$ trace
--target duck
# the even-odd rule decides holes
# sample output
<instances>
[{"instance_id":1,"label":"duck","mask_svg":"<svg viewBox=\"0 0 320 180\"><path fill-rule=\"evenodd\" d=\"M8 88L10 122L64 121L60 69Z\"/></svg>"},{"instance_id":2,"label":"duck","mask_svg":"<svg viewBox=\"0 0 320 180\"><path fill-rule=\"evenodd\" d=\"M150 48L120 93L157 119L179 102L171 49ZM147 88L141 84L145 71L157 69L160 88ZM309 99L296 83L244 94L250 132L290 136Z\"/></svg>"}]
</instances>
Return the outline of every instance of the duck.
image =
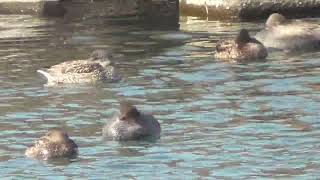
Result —
<instances>
[{"instance_id":1,"label":"duck","mask_svg":"<svg viewBox=\"0 0 320 180\"><path fill-rule=\"evenodd\" d=\"M26 157L41 159L45 160L57 158L73 157L77 155L78 153L78 147L76 143L71 139L69 138L68 134L64 131L60 129L53 129L48 131L45 135L36 140L32 146L27 148L25 152Z\"/></svg>"},{"instance_id":2,"label":"duck","mask_svg":"<svg viewBox=\"0 0 320 180\"><path fill-rule=\"evenodd\" d=\"M231 40L224 40L217 42L216 47L216 49L215 58L220 59L232 61L241 62L256 60L264 59L268 56L267 50L262 43L254 38L250 37L249 33L247 29L241 29L236 38Z\"/></svg>"},{"instance_id":3,"label":"duck","mask_svg":"<svg viewBox=\"0 0 320 180\"><path fill-rule=\"evenodd\" d=\"M263 43L268 49L282 50L286 52L290 52L302 50L315 50L320 49L320 24L314 24L310 22L299 21L295 20L289 20L281 14L277 13L272 13L268 18L265 24L266 28L262 30L256 34L255 38Z\"/></svg>"},{"instance_id":4,"label":"duck","mask_svg":"<svg viewBox=\"0 0 320 180\"><path fill-rule=\"evenodd\" d=\"M114 140L122 141L139 140L154 140L160 138L161 128L160 124L153 116L139 111L135 106L130 103L126 102L120 102L120 113L114 116L110 121L103 129L103 136L106 138L110 138Z\"/></svg>"},{"instance_id":5,"label":"duck","mask_svg":"<svg viewBox=\"0 0 320 180\"><path fill-rule=\"evenodd\" d=\"M104 50L96 50L91 53L90 58L82 60L76 60L68 61L55 65L54 65L47 69L41 69L36 71L45 77L48 85L69 84L90 83L94 84L100 82L115 82L121 79L111 60L113 56L111 52Z\"/></svg>"}]
</instances>

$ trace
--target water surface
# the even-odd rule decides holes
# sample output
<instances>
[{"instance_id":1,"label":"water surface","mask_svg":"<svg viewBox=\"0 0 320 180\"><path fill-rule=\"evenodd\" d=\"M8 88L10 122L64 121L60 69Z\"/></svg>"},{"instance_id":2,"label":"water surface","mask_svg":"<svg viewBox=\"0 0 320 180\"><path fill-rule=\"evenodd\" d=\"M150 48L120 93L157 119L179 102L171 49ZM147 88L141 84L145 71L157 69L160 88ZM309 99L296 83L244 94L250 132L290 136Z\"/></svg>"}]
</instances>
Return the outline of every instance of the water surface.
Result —
<instances>
[{"instance_id":1,"label":"water surface","mask_svg":"<svg viewBox=\"0 0 320 180\"><path fill-rule=\"evenodd\" d=\"M221 39L233 37L242 26L250 29L252 36L263 27L263 23L240 23L205 21L187 17L182 17L180 31L172 31L148 30L138 26L113 23L108 24L102 20L81 22L68 22L61 19L45 19L29 16L0 16L0 143L0 173L2 178L16 177L21 179L30 178L66 179L70 177L77 179L115 178L126 179L259 179L279 178L312 179L320 176L320 127L319 123L320 107L320 52L314 52L295 55L288 55L281 52L273 52L269 54L268 61L260 63L238 64L219 61L213 58L215 43ZM95 86L71 86L49 87L44 86L45 81L36 73L37 69L50 66L67 60L85 58L95 49L106 48L117 54L116 63L123 77L122 82ZM111 141L102 141L101 130L106 121L118 109L120 98L134 102L140 109L153 114L162 124L162 138L156 142L128 143L124 144ZM43 162L25 158L24 153L26 147L52 127L64 128L80 147L78 159Z\"/></svg>"}]
</instances>

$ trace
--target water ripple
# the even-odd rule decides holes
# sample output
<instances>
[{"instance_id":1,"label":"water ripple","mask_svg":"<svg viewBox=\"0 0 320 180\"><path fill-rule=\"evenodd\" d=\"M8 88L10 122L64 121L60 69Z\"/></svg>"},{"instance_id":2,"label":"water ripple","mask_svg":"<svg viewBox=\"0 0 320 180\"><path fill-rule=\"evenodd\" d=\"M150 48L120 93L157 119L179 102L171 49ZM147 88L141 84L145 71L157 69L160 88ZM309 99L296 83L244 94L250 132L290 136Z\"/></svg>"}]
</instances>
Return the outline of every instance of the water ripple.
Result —
<instances>
[{"instance_id":1,"label":"water ripple","mask_svg":"<svg viewBox=\"0 0 320 180\"><path fill-rule=\"evenodd\" d=\"M97 22L94 27L90 24L43 19L29 16L0 16L0 115L0 169L1 177L6 178L67 178L93 179L97 177L103 177L127 179L209 179L246 179L281 178L312 179L320 176L319 142L320 128L318 121L320 97L319 65L320 52L297 55L290 55L279 52L271 52L266 63L237 64L218 61L213 57L215 44L220 39L233 37L243 25L255 32L262 27L263 23L208 22L187 17L181 19L181 31L147 31L140 27L131 25L107 25ZM109 48L120 55L116 60L116 64L124 78L121 82L92 87L84 85L78 86L45 87L43 79L36 73L37 69L72 59L86 58L91 51L98 48ZM162 137L158 142L122 143L102 140L101 135L102 127L119 107L119 99L126 99L135 102L138 108L155 115L162 125ZM75 159L43 162L29 159L24 156L24 149L51 127L60 127L66 129L79 146L80 156Z\"/></svg>"}]
</instances>

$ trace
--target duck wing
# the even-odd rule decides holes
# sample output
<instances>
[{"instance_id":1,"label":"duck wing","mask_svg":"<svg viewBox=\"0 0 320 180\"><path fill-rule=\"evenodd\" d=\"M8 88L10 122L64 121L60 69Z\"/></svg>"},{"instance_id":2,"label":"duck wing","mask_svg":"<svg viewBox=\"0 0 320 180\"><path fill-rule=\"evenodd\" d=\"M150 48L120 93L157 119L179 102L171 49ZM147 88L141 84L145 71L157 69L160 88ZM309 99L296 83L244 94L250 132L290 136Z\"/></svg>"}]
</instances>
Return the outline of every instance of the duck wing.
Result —
<instances>
[{"instance_id":1,"label":"duck wing","mask_svg":"<svg viewBox=\"0 0 320 180\"><path fill-rule=\"evenodd\" d=\"M257 33L255 37L260 41L267 47L269 47L279 49L306 49L315 46L319 46L320 38L320 26L318 25L306 23L302 23L294 22L296 23L292 23L283 25L279 25L271 29L262 30L261 32Z\"/></svg>"},{"instance_id":2,"label":"duck wing","mask_svg":"<svg viewBox=\"0 0 320 180\"><path fill-rule=\"evenodd\" d=\"M313 35L315 33L316 27L310 26L308 26L302 23L300 25L300 23L298 24L291 24L287 25L279 26L275 28L275 35L279 37L289 37L287 36L296 37L300 37Z\"/></svg>"},{"instance_id":3,"label":"duck wing","mask_svg":"<svg viewBox=\"0 0 320 180\"><path fill-rule=\"evenodd\" d=\"M48 143L49 145L50 141L46 136L44 136L40 138L41 139L36 140L34 144L35 144L35 147L42 148L42 147L46 147Z\"/></svg>"},{"instance_id":4,"label":"duck wing","mask_svg":"<svg viewBox=\"0 0 320 180\"><path fill-rule=\"evenodd\" d=\"M97 70L103 70L103 68L100 63L88 63L86 64L80 63L76 64L72 64L72 66L69 66L64 69L63 70L62 72L66 74L67 73L91 73Z\"/></svg>"},{"instance_id":5,"label":"duck wing","mask_svg":"<svg viewBox=\"0 0 320 180\"><path fill-rule=\"evenodd\" d=\"M61 72L65 71L66 68L72 66L74 66L78 64L85 64L89 62L86 60L75 60L73 61L68 61L57 64L50 67L49 70L52 72Z\"/></svg>"},{"instance_id":6,"label":"duck wing","mask_svg":"<svg viewBox=\"0 0 320 180\"><path fill-rule=\"evenodd\" d=\"M219 52L225 51L233 48L236 47L236 43L235 45L234 41L228 40L223 40L225 41L221 41L217 42L216 47L216 51Z\"/></svg>"}]
</instances>

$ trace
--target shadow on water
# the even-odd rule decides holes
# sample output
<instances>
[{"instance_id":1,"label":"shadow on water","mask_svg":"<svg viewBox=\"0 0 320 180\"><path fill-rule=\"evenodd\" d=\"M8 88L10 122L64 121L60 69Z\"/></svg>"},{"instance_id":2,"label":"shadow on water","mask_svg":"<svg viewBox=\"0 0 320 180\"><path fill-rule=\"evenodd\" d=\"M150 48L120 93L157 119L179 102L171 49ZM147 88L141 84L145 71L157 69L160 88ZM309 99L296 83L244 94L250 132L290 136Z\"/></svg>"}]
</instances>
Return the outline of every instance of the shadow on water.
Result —
<instances>
[{"instance_id":1,"label":"shadow on water","mask_svg":"<svg viewBox=\"0 0 320 180\"><path fill-rule=\"evenodd\" d=\"M81 161L81 159L74 157L72 158L63 158L51 159L43 161L44 160L36 160L32 159L32 160L37 161L42 164L46 166L51 166L64 167L70 165L71 163L75 163L79 161Z\"/></svg>"}]
</instances>

